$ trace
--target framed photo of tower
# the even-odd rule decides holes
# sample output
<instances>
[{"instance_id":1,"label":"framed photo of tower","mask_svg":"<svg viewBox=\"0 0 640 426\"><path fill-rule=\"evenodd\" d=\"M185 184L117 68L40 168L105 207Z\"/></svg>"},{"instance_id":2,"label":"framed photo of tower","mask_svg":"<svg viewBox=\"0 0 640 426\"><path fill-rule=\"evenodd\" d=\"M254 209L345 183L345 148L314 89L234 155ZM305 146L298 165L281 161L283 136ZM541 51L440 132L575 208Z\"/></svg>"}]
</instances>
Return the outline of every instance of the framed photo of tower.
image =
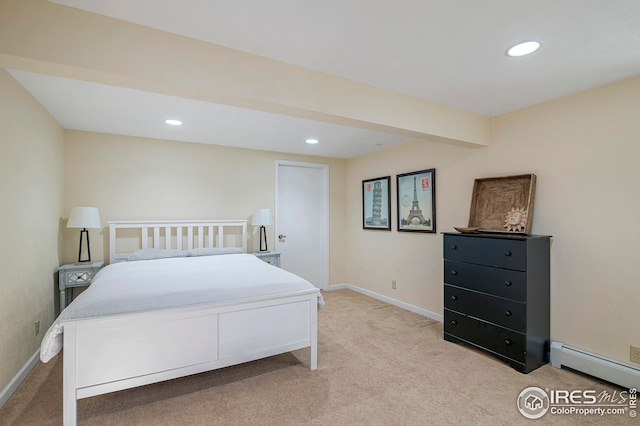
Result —
<instances>
[{"instance_id":1,"label":"framed photo of tower","mask_svg":"<svg viewBox=\"0 0 640 426\"><path fill-rule=\"evenodd\" d=\"M366 180L362 180L363 224L363 229L384 230L391 231L391 221L390 216L391 212L390 203L390 176Z\"/></svg>"},{"instance_id":2,"label":"framed photo of tower","mask_svg":"<svg viewBox=\"0 0 640 426\"><path fill-rule=\"evenodd\" d=\"M435 169L428 169L419 171L397 175L397 231L436 233L435 182Z\"/></svg>"}]
</instances>

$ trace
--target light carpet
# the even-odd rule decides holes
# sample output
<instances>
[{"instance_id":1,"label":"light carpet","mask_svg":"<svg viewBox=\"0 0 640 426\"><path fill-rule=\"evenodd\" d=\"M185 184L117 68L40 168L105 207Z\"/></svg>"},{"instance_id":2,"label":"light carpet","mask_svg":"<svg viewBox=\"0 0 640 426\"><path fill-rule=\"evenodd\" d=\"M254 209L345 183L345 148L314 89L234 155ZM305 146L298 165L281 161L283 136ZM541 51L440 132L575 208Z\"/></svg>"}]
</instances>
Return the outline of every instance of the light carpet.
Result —
<instances>
[{"instance_id":1,"label":"light carpet","mask_svg":"<svg viewBox=\"0 0 640 426\"><path fill-rule=\"evenodd\" d=\"M627 415L607 416L553 415L549 413L537 420L525 419L518 410L516 403L520 391L531 386L553 389L608 391L612 396L625 390L585 375L546 365L526 375L517 372L502 362L475 350L443 340L443 324L349 290L323 292L327 307L319 313L319 339L318 370L308 370L308 350L301 350L229 368L77 401L79 425L456 425L639 424ZM0 412L0 425L62 425L62 357L59 355L47 364L39 363Z\"/></svg>"}]
</instances>

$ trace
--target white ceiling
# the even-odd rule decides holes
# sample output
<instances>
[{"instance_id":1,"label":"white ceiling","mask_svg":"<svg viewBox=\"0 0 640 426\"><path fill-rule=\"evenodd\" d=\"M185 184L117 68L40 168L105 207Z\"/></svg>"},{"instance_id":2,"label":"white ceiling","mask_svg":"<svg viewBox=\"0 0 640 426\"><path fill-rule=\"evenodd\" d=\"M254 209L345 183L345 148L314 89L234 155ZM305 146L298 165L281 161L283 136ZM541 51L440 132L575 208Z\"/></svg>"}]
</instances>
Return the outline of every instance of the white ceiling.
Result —
<instances>
[{"instance_id":1,"label":"white ceiling","mask_svg":"<svg viewBox=\"0 0 640 426\"><path fill-rule=\"evenodd\" d=\"M217 44L384 88L448 106L490 117L640 74L640 0L324 0L320 1L278 0L263 1L255 0L55 0L54 2ZM401 137L155 94L14 71L14 75L51 113L66 128L237 146L270 150L347 158L406 141ZM513 43L530 39L542 41L542 49L529 57L507 58L504 53ZM184 116L185 126L179 129L155 129L155 115L169 112ZM318 137L322 143L313 147L305 146L300 140L311 136ZM246 121L256 123L247 130Z\"/></svg>"},{"instance_id":2,"label":"white ceiling","mask_svg":"<svg viewBox=\"0 0 640 426\"><path fill-rule=\"evenodd\" d=\"M130 89L9 69L9 73L33 95L65 129L77 130L227 146L335 158L349 158L408 141L408 138L304 119L268 113ZM173 126L162 123L167 118L183 120L183 126ZM322 142L316 145L307 145L304 141L309 138L315 138Z\"/></svg>"}]
</instances>

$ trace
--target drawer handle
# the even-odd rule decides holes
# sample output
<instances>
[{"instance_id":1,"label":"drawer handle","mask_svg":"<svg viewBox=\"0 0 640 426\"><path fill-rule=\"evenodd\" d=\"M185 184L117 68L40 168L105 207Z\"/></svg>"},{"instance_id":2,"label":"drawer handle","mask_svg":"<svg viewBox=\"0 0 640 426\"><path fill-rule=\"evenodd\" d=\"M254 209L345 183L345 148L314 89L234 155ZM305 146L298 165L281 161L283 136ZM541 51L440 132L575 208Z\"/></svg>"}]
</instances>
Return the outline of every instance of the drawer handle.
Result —
<instances>
[{"instance_id":1,"label":"drawer handle","mask_svg":"<svg viewBox=\"0 0 640 426\"><path fill-rule=\"evenodd\" d=\"M505 285L507 286L511 286L512 284L512 282L508 280L506 282L505 280Z\"/></svg>"},{"instance_id":2,"label":"drawer handle","mask_svg":"<svg viewBox=\"0 0 640 426\"><path fill-rule=\"evenodd\" d=\"M505 339L504 343L507 345L511 345L512 341L508 338L506 339Z\"/></svg>"},{"instance_id":3,"label":"drawer handle","mask_svg":"<svg viewBox=\"0 0 640 426\"><path fill-rule=\"evenodd\" d=\"M457 321L455 320L451 320L450 324L451 323L453 325L457 325Z\"/></svg>"},{"instance_id":4,"label":"drawer handle","mask_svg":"<svg viewBox=\"0 0 640 426\"><path fill-rule=\"evenodd\" d=\"M451 296L451 300L455 301L456 300L458 299L457 296L453 295Z\"/></svg>"},{"instance_id":5,"label":"drawer handle","mask_svg":"<svg viewBox=\"0 0 640 426\"><path fill-rule=\"evenodd\" d=\"M511 316L512 314L512 312L508 310L506 310L505 313L506 316Z\"/></svg>"},{"instance_id":6,"label":"drawer handle","mask_svg":"<svg viewBox=\"0 0 640 426\"><path fill-rule=\"evenodd\" d=\"M513 254L509 251L506 251L505 254L505 256L509 257Z\"/></svg>"},{"instance_id":7,"label":"drawer handle","mask_svg":"<svg viewBox=\"0 0 640 426\"><path fill-rule=\"evenodd\" d=\"M451 245L451 250L457 250L457 246L455 245Z\"/></svg>"},{"instance_id":8,"label":"drawer handle","mask_svg":"<svg viewBox=\"0 0 640 426\"><path fill-rule=\"evenodd\" d=\"M451 271L451 275L455 275L453 276L457 275L457 271L453 270Z\"/></svg>"}]
</instances>

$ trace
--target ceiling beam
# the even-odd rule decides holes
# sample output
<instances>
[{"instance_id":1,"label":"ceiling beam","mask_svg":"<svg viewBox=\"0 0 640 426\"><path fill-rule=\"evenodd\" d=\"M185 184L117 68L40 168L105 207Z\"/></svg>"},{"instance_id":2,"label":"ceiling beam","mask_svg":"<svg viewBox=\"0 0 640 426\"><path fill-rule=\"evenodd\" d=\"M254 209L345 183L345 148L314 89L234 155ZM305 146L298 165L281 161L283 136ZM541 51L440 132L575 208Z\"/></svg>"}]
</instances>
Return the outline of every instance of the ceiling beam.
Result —
<instances>
[{"instance_id":1,"label":"ceiling beam","mask_svg":"<svg viewBox=\"0 0 640 426\"><path fill-rule=\"evenodd\" d=\"M9 68L129 88L326 122L393 134L471 147L487 146L488 138L488 118L339 77L307 69L198 40L161 31L41 0L3 0L0 4L0 67Z\"/></svg>"}]
</instances>

